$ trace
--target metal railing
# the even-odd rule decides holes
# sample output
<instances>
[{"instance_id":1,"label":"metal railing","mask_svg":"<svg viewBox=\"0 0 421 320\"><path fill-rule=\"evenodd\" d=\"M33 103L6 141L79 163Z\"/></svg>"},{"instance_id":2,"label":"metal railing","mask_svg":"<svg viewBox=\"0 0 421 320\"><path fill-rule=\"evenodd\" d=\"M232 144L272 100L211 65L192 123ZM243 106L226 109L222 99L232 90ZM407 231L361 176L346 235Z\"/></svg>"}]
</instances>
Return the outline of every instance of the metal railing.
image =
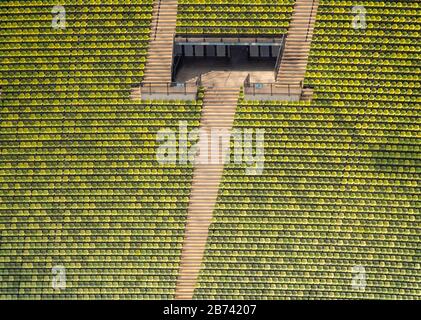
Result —
<instances>
[{"instance_id":1,"label":"metal railing","mask_svg":"<svg viewBox=\"0 0 421 320\"><path fill-rule=\"evenodd\" d=\"M314 8L315 0L312 0L312 4L311 11L309 19L307 31L306 36L306 41L308 41L308 38L311 24L311 20L313 16L313 12ZM317 12L316 13L317 15Z\"/></svg>"},{"instance_id":2,"label":"metal railing","mask_svg":"<svg viewBox=\"0 0 421 320\"><path fill-rule=\"evenodd\" d=\"M250 75L249 73L245 79L244 84L244 88L249 87L250 87L251 82L250 79Z\"/></svg>"},{"instance_id":3,"label":"metal railing","mask_svg":"<svg viewBox=\"0 0 421 320\"><path fill-rule=\"evenodd\" d=\"M156 40L156 37L159 24L160 13L161 7L161 0L159 0L158 5L158 10L156 19L155 28L154 36L154 40Z\"/></svg>"},{"instance_id":4,"label":"metal railing","mask_svg":"<svg viewBox=\"0 0 421 320\"><path fill-rule=\"evenodd\" d=\"M179 68L181 65L182 59L182 55L177 54L179 55L173 55L173 61L171 75L172 73L172 81L175 81L175 78Z\"/></svg>"},{"instance_id":5,"label":"metal railing","mask_svg":"<svg viewBox=\"0 0 421 320\"><path fill-rule=\"evenodd\" d=\"M202 74L199 74L199 75L196 80L196 85L198 88L202 86Z\"/></svg>"},{"instance_id":6,"label":"metal railing","mask_svg":"<svg viewBox=\"0 0 421 320\"><path fill-rule=\"evenodd\" d=\"M177 95L193 95L197 96L198 90L199 87L197 83L181 83L175 82L151 83L145 82L140 84L141 90L142 95L164 95L168 96Z\"/></svg>"},{"instance_id":7,"label":"metal railing","mask_svg":"<svg viewBox=\"0 0 421 320\"><path fill-rule=\"evenodd\" d=\"M176 37L179 39L185 39L185 41L179 41L182 42L186 42L186 43L199 41L204 42L211 42L209 41L222 43L227 42L228 39L233 40L240 43L246 40L250 41L254 43L281 43L285 35L265 34L259 34L257 37L256 34L235 34L227 32L228 33L218 33L218 34L206 32L199 33L183 32L177 32Z\"/></svg>"},{"instance_id":8,"label":"metal railing","mask_svg":"<svg viewBox=\"0 0 421 320\"><path fill-rule=\"evenodd\" d=\"M244 82L244 95L250 95L254 96L259 95L267 95L271 96L282 95L292 96L301 95L303 87L303 83L302 81L295 83L288 84L270 83L250 83L250 76L248 76Z\"/></svg>"},{"instance_id":9,"label":"metal railing","mask_svg":"<svg viewBox=\"0 0 421 320\"><path fill-rule=\"evenodd\" d=\"M184 26L179 28L177 34L182 35L195 36L199 35L203 35L215 37L226 36L233 36L237 37L244 38L256 37L256 33L250 31L254 31L254 26L246 27L247 26L240 27L220 26L216 27L210 26L209 27L203 26L200 27L196 26ZM280 33L270 33L258 32L259 37L264 37L271 38L276 37ZM201 29L201 31L197 32L198 29ZM215 32L216 29L219 32Z\"/></svg>"},{"instance_id":10,"label":"metal railing","mask_svg":"<svg viewBox=\"0 0 421 320\"><path fill-rule=\"evenodd\" d=\"M278 56L277 59L275 66L274 72L275 78L276 80L279 70L279 69L283 60L284 50L285 52L285 46L287 38L287 34L283 39L281 46L279 50Z\"/></svg>"},{"instance_id":11,"label":"metal railing","mask_svg":"<svg viewBox=\"0 0 421 320\"><path fill-rule=\"evenodd\" d=\"M176 47L175 38L176 36L174 32L173 36L172 45L173 47L172 52L172 56L171 75L171 80L174 81L175 81L176 74L180 65L181 60L182 62L182 58L181 56L176 54Z\"/></svg>"}]
</instances>

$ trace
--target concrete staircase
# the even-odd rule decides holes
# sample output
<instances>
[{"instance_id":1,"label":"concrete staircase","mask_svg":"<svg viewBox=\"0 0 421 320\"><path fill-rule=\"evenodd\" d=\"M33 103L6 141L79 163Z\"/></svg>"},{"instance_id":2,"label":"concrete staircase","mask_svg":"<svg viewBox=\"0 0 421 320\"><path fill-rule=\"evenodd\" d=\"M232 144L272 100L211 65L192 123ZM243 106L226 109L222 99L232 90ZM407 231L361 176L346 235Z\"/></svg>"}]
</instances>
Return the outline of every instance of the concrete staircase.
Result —
<instances>
[{"instance_id":1,"label":"concrete staircase","mask_svg":"<svg viewBox=\"0 0 421 320\"><path fill-rule=\"evenodd\" d=\"M230 147L230 141L229 137L232 130L240 89L246 75L230 72L223 72L223 74L205 74L203 83L205 90L200 128L199 153L196 157L183 245L175 295L176 299L192 299L194 294L203 260L207 242L209 229L212 219L224 168L224 158ZM284 54L275 82L281 86L296 86L304 80L319 0L296 0L294 11L285 46ZM174 39L178 4L176 0L155 0L154 5L150 41L143 83L150 83L156 86L171 82L171 74ZM225 137L219 145L219 151L212 155L210 134L216 130L222 130ZM312 89L297 87L297 96L303 100L311 100L313 94ZM142 94L142 88L134 88L132 92L132 99L139 99ZM203 152L205 148L210 152Z\"/></svg>"},{"instance_id":2,"label":"concrete staircase","mask_svg":"<svg viewBox=\"0 0 421 320\"><path fill-rule=\"evenodd\" d=\"M136 88L132 88L130 96L131 101L132 100L141 100L141 88L139 87L134 87Z\"/></svg>"},{"instance_id":3,"label":"concrete staircase","mask_svg":"<svg viewBox=\"0 0 421 320\"><path fill-rule=\"evenodd\" d=\"M153 7L153 15L151 27L150 39L143 83L166 83L171 82L171 74L173 50L173 42L176 29L176 24L178 4L178 0L155 0Z\"/></svg>"},{"instance_id":4,"label":"concrete staircase","mask_svg":"<svg viewBox=\"0 0 421 320\"><path fill-rule=\"evenodd\" d=\"M294 85L298 84L304 80L310 49L319 2L319 0L296 0L295 6L286 41L283 58L280 65L276 79L276 82L283 85L289 84Z\"/></svg>"},{"instance_id":5,"label":"concrete staircase","mask_svg":"<svg viewBox=\"0 0 421 320\"><path fill-rule=\"evenodd\" d=\"M208 147L209 152L199 152L196 158L185 233L178 279L176 289L176 299L192 299L202 263L207 241L209 227L212 221L212 217L224 168L224 155L229 152L230 142L229 138L232 128L240 91L239 87L232 88L216 87L205 91L200 130L201 134L199 140L199 150ZM210 133L216 129L222 131L224 136L219 146L219 151L212 158L210 148Z\"/></svg>"}]
</instances>

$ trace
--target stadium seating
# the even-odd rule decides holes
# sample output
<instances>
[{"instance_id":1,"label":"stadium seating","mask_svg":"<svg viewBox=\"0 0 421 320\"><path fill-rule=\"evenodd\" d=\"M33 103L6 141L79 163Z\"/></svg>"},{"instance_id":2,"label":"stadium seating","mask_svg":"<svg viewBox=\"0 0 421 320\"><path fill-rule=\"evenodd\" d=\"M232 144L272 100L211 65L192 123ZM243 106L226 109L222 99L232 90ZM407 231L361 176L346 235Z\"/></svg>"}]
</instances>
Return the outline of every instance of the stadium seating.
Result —
<instances>
[{"instance_id":1,"label":"stadium seating","mask_svg":"<svg viewBox=\"0 0 421 320\"><path fill-rule=\"evenodd\" d=\"M53 1L37 0L0 0L0 105L0 299L157 299L174 298L193 170L191 165L158 165L156 161L156 132L165 127L177 128L179 121L187 121L189 129L198 127L202 102L165 101L134 102L129 100L130 88L142 80L148 45L153 0L68 0L65 5L67 22L65 31L51 28ZM354 0L321 0L306 78L306 86L315 87L313 102L275 102L241 101L236 114L235 127L265 128L265 169L262 175L245 175L245 165L226 165L196 294L197 299L229 298L234 299L420 299L419 233L420 83L420 1L358 1L367 9L367 30L354 30L352 26ZM178 33L256 35L286 33L294 0L179 0ZM66 269L66 290L53 290L51 268L62 264ZM365 266L368 287L362 290L351 287L354 266Z\"/></svg>"},{"instance_id":2,"label":"stadium seating","mask_svg":"<svg viewBox=\"0 0 421 320\"><path fill-rule=\"evenodd\" d=\"M229 0L179 0L178 12L177 33L182 34L239 35L270 35L283 34L287 33L289 23L293 9L294 0Z\"/></svg>"},{"instance_id":3,"label":"stadium seating","mask_svg":"<svg viewBox=\"0 0 421 320\"><path fill-rule=\"evenodd\" d=\"M117 299L152 299L173 298L174 294L193 168L189 165L158 165L156 159L156 133L164 127L178 128L179 121L186 121L190 128L198 127L200 116L200 102L167 102L153 101L142 104L129 100L130 87L141 82L149 36L152 0L130 1L107 0L103 1L66 1L66 30L56 30L51 27L53 1L4 1L0 2L1 54L0 78L2 87L0 117L0 213L1 250L0 255L0 299ZM66 289L61 291L52 288L52 268L58 265L66 267Z\"/></svg>"},{"instance_id":4,"label":"stadium seating","mask_svg":"<svg viewBox=\"0 0 421 320\"><path fill-rule=\"evenodd\" d=\"M265 168L263 175L251 176L245 174L244 166L232 164L226 167L207 247L204 264L196 294L197 299L346 299L352 298L393 299L414 299L420 296L419 262L417 258L420 226L418 221L420 198L418 165L420 153L419 135L420 89L420 2L359 1L367 10L367 30L356 30L351 27L353 1L321 0L305 83L315 88L314 102L286 103L242 101L237 111L235 127L265 128ZM364 290L354 289L352 283L354 266L365 266L367 285Z\"/></svg>"}]
</instances>

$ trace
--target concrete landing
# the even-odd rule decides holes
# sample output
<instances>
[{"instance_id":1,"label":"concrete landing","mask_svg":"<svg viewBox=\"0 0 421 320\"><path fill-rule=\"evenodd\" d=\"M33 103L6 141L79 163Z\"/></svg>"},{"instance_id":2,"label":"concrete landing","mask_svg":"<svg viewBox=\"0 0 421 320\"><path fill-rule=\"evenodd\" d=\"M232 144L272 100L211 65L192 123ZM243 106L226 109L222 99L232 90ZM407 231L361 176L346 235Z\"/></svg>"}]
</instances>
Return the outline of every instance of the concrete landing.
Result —
<instances>
[{"instance_id":1,"label":"concrete landing","mask_svg":"<svg viewBox=\"0 0 421 320\"><path fill-rule=\"evenodd\" d=\"M226 86L235 87L243 85L244 80L249 73L252 82L267 83L271 83L275 82L275 76L274 71L276 60L263 60L248 58L246 50L237 49L235 53L236 55L231 58L209 58L187 57L183 58L183 63L178 72L175 80L182 83L195 81L199 75L202 75L202 81L207 82L209 86L217 86L224 87Z\"/></svg>"}]
</instances>

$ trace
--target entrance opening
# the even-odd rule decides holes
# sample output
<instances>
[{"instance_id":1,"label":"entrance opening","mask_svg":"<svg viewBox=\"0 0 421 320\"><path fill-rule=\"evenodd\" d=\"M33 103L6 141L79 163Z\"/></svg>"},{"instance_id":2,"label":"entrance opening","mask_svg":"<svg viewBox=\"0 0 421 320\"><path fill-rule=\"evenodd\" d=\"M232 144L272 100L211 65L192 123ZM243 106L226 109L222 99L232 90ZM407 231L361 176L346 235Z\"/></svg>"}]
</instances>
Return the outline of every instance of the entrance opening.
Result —
<instances>
[{"instance_id":1,"label":"entrance opening","mask_svg":"<svg viewBox=\"0 0 421 320\"><path fill-rule=\"evenodd\" d=\"M186 83L196 81L200 76L203 82L217 83L222 85L229 81L229 84L241 84L249 74L253 82L270 83L274 83L278 64L283 52L283 37L280 41L272 41L258 42L256 38L251 40L243 39L236 41L226 41L229 39L214 39L210 41L200 41L191 39L187 41L176 41L174 45L173 81L179 83Z\"/></svg>"}]
</instances>

